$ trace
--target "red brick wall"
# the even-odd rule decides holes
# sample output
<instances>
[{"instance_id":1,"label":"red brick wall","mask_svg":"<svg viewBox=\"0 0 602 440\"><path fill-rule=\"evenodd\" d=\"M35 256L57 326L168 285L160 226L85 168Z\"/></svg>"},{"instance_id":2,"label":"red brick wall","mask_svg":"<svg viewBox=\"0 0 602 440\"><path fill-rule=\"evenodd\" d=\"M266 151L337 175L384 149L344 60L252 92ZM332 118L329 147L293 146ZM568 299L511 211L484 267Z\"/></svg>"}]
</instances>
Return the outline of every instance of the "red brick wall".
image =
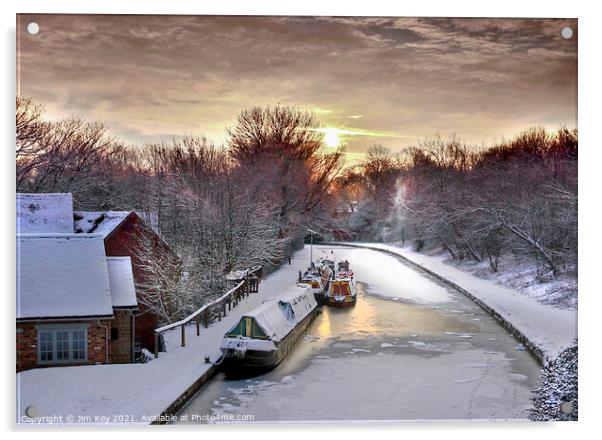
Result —
<instances>
[{"instance_id":1,"label":"red brick wall","mask_svg":"<svg viewBox=\"0 0 602 440\"><path fill-rule=\"evenodd\" d=\"M136 244L149 229L139 217L132 212L109 236L105 238L105 250L107 256L128 256L132 259L133 274L136 285L146 282L142 264L138 256L137 248ZM143 294L137 289L137 293L139 312L136 313L135 324L135 340L144 348L146 348L152 352L154 349L154 330L159 324L157 317L142 304L140 299ZM157 236L156 240L157 248L162 250L165 254L176 261L179 259L174 252ZM154 231L149 233L155 235Z\"/></svg>"},{"instance_id":2,"label":"red brick wall","mask_svg":"<svg viewBox=\"0 0 602 440\"><path fill-rule=\"evenodd\" d=\"M147 349L152 352L154 352L154 329L158 327L159 323L157 317L149 310L142 306L140 306L140 312L136 315L135 322L135 339L136 343L140 343L141 347Z\"/></svg>"},{"instance_id":3,"label":"red brick wall","mask_svg":"<svg viewBox=\"0 0 602 440\"><path fill-rule=\"evenodd\" d=\"M122 310L114 310L114 319L111 324L111 331L117 331L117 336L116 340L111 337L110 346L111 363L128 363L133 362L132 355L132 317L130 311Z\"/></svg>"},{"instance_id":4,"label":"red brick wall","mask_svg":"<svg viewBox=\"0 0 602 440\"><path fill-rule=\"evenodd\" d=\"M37 348L38 346L36 325L59 324L66 322L52 321L40 321L36 322L17 322L16 331L16 344L17 348L16 365L17 372L38 367L76 365L75 364L38 365L37 358ZM104 364L106 360L107 347L106 340L106 329L98 325L97 321L69 321L68 324L79 323L84 323L89 324L88 331L88 358L87 362L77 364ZM109 337L110 337L111 320L102 320L101 324L108 327Z\"/></svg>"}]
</instances>

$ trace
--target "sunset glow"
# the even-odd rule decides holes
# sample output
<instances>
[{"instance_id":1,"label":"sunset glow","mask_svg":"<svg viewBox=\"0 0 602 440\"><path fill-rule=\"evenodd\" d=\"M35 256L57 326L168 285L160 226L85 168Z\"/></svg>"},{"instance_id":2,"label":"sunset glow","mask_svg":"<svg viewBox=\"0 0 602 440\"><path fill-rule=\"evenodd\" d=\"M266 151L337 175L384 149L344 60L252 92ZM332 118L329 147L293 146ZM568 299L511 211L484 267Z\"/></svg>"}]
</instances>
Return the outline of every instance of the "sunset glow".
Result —
<instances>
[{"instance_id":1,"label":"sunset glow","mask_svg":"<svg viewBox=\"0 0 602 440\"><path fill-rule=\"evenodd\" d=\"M330 148L335 148L339 147L341 143L341 139L339 137L338 131L337 129L328 127L323 130L324 134L324 138L323 140L325 145Z\"/></svg>"},{"instance_id":2,"label":"sunset glow","mask_svg":"<svg viewBox=\"0 0 602 440\"><path fill-rule=\"evenodd\" d=\"M59 118L77 114L109 124L112 135L132 144L168 140L183 133L206 137L219 145L227 141L227 130L240 110L253 105L282 103L314 112L326 129L324 143L329 149L344 144L348 153L363 153L375 142L397 151L437 134L444 136L455 134L469 144L492 143L504 136L513 136L526 126L575 127L577 37L564 41L559 30L565 25L577 30L577 20L559 19L512 20L421 18L336 17L102 16L78 15L26 15L19 16L22 23L37 22L42 30L38 35L20 34L18 92L45 106L50 117ZM256 59L272 60L268 66L257 65Z\"/></svg>"}]
</instances>

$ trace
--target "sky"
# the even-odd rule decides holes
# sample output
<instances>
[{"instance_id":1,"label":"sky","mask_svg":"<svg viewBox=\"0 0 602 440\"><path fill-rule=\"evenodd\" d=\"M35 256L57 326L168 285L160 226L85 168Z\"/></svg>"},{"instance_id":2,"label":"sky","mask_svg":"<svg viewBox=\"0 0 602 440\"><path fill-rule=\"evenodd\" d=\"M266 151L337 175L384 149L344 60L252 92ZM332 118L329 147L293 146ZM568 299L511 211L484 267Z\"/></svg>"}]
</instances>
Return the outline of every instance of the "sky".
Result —
<instances>
[{"instance_id":1,"label":"sky","mask_svg":"<svg viewBox=\"0 0 602 440\"><path fill-rule=\"evenodd\" d=\"M575 128L577 124L577 19L492 19L365 17L311 17L32 15L18 16L17 92L44 106L51 119L77 115L89 120L107 122L111 135L133 144L166 141L185 135L205 136L219 145L227 140L226 128L233 125L240 110L257 105L293 105L315 113L324 126L326 147L345 145L350 163L359 160L370 145L381 144L397 151L437 135L448 137L454 135L473 145L489 144L512 137L530 126ZM560 30L567 25L575 31L571 39L562 39ZM31 36L25 29L30 22L39 23L39 33Z\"/></svg>"}]
</instances>

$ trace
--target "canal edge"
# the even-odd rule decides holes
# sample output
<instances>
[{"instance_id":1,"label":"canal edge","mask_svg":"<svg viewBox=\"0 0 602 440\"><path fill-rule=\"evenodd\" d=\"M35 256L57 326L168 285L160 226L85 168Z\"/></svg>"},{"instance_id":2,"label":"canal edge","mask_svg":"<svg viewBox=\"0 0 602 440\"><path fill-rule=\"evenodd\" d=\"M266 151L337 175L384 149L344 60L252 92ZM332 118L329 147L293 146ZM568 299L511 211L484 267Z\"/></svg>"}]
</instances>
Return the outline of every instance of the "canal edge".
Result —
<instances>
[{"instance_id":1,"label":"canal edge","mask_svg":"<svg viewBox=\"0 0 602 440\"><path fill-rule=\"evenodd\" d=\"M436 278L464 295L493 317L497 321L518 340L525 346L541 366L546 366L549 360L540 347L539 347L512 323L493 308L461 286L455 282L448 279L434 271L407 257L399 254L391 250L373 247L361 244L341 243L324 242L319 245L341 246L367 249L386 253L402 259L404 261Z\"/></svg>"},{"instance_id":2,"label":"canal edge","mask_svg":"<svg viewBox=\"0 0 602 440\"><path fill-rule=\"evenodd\" d=\"M160 414L157 419L151 422L151 425L164 425L168 423L171 417L176 415L192 398L197 392L201 390L206 383L215 376L218 371L219 367L218 365L212 364L210 368L206 371Z\"/></svg>"}]
</instances>

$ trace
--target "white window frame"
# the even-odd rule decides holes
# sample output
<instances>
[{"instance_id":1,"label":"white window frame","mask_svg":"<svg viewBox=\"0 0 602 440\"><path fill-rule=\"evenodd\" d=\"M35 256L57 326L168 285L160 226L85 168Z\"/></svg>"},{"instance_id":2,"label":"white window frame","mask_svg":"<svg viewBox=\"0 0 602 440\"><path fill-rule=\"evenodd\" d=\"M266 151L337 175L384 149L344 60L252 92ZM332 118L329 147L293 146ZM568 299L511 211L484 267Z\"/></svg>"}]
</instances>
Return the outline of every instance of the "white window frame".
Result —
<instances>
[{"instance_id":1,"label":"white window frame","mask_svg":"<svg viewBox=\"0 0 602 440\"><path fill-rule=\"evenodd\" d=\"M37 334L37 364L42 365L68 364L81 363L88 363L88 330L89 324L76 323L78 324L49 324L36 326ZM59 360L57 358L57 332L67 332L68 336L67 343L68 343L67 358ZM74 337L74 333L80 331L84 331L84 357L80 359L74 359L74 347L73 343ZM42 351L41 334L48 333L52 334L52 360L42 360Z\"/></svg>"}]
</instances>

